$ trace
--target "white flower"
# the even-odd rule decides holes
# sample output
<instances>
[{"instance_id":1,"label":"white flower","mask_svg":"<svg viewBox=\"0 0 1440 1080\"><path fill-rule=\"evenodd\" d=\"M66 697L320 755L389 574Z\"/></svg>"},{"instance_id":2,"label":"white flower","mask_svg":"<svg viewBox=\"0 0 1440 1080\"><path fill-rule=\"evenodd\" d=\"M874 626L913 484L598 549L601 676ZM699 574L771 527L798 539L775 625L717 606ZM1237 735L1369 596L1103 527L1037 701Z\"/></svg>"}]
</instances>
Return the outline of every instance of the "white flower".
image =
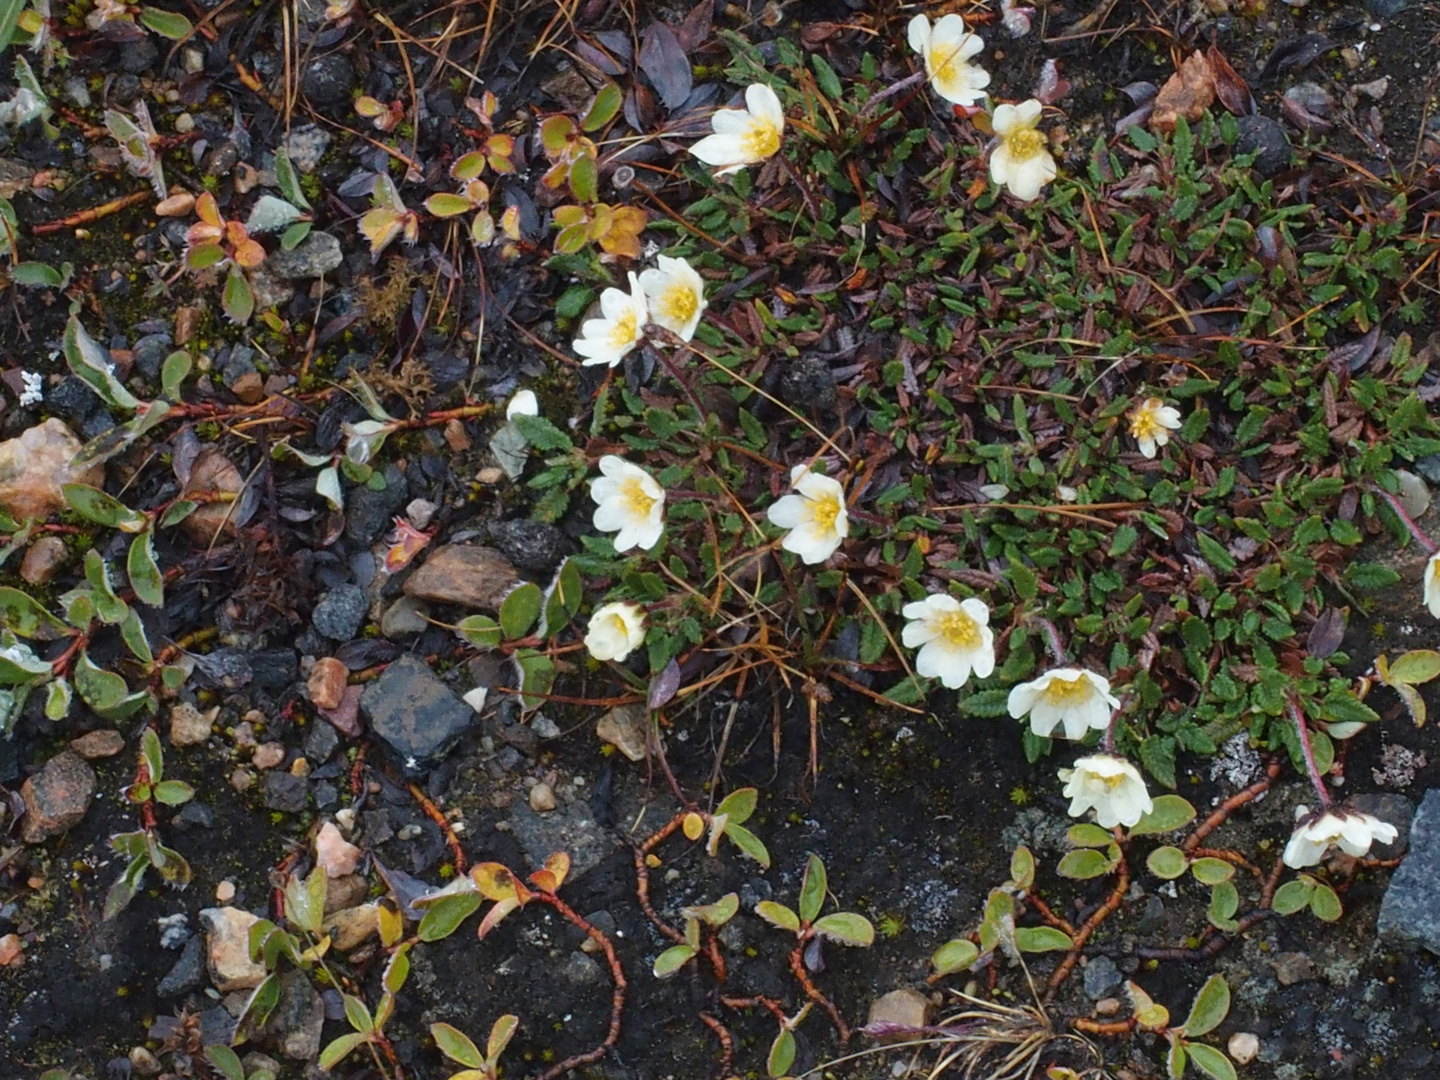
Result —
<instances>
[{"instance_id":1,"label":"white flower","mask_svg":"<svg viewBox=\"0 0 1440 1080\"><path fill-rule=\"evenodd\" d=\"M1440 552L1436 552L1427 563L1424 575L1424 600L1432 616L1440 619Z\"/></svg>"},{"instance_id":2,"label":"white flower","mask_svg":"<svg viewBox=\"0 0 1440 1080\"><path fill-rule=\"evenodd\" d=\"M848 534L848 520L843 487L835 480L813 472L805 465L796 465L791 472L791 487L798 493L783 496L768 508L767 517L772 524L789 531L782 541L781 547L796 554L807 564L822 563L834 553Z\"/></svg>"},{"instance_id":3,"label":"white flower","mask_svg":"<svg viewBox=\"0 0 1440 1080\"><path fill-rule=\"evenodd\" d=\"M643 339L643 328L648 320L646 303L636 274L632 270L629 274L630 294L612 287L604 290L600 301L602 318L588 320L581 326L581 336L573 342L574 351L584 357L583 366L604 364L614 367Z\"/></svg>"},{"instance_id":4,"label":"white flower","mask_svg":"<svg viewBox=\"0 0 1440 1080\"><path fill-rule=\"evenodd\" d=\"M1105 828L1113 828L1118 824L1130 827L1153 810L1153 802L1136 767L1124 759L1106 754L1098 754L1078 759L1073 769L1059 769L1059 777L1067 783L1062 793L1072 800L1068 811L1071 816L1081 816L1088 808L1094 808L1098 824Z\"/></svg>"},{"instance_id":5,"label":"white flower","mask_svg":"<svg viewBox=\"0 0 1440 1080\"><path fill-rule=\"evenodd\" d=\"M538 402L533 390L523 389L516 392L511 399L506 408L506 417L508 421L518 415L533 416L539 416Z\"/></svg>"},{"instance_id":6,"label":"white flower","mask_svg":"<svg viewBox=\"0 0 1440 1080\"><path fill-rule=\"evenodd\" d=\"M992 128L1002 142L991 154L989 166L990 176L995 183L1007 186L1014 197L1023 201L1035 200L1044 185L1055 179L1057 172L1055 161L1049 152L1046 137L1037 129L1043 106L1038 100L1030 99L1018 105L1002 104L997 106L992 117Z\"/></svg>"},{"instance_id":7,"label":"white flower","mask_svg":"<svg viewBox=\"0 0 1440 1080\"><path fill-rule=\"evenodd\" d=\"M939 678L945 687L955 689L963 685L973 671L978 678L988 677L993 671L995 664L993 631L988 627L989 609L981 600L970 598L961 601L942 593L929 595L922 601L906 604L901 612L908 621L902 632L902 642L908 648L919 648L915 665L916 672L925 677Z\"/></svg>"},{"instance_id":8,"label":"white flower","mask_svg":"<svg viewBox=\"0 0 1440 1080\"><path fill-rule=\"evenodd\" d=\"M1331 846L1336 844L1344 852L1355 857L1365 856L1374 840L1389 844L1397 838L1398 833L1395 827L1370 815L1351 810L1332 808L1310 815L1304 806L1297 810L1297 826L1287 844L1283 856L1284 864L1295 869L1317 865Z\"/></svg>"},{"instance_id":9,"label":"white flower","mask_svg":"<svg viewBox=\"0 0 1440 1080\"><path fill-rule=\"evenodd\" d=\"M685 259L660 255L657 260L660 268L642 271L639 279L646 298L650 320L672 332L687 342L691 340L706 305L703 280Z\"/></svg>"},{"instance_id":10,"label":"white flower","mask_svg":"<svg viewBox=\"0 0 1440 1080\"><path fill-rule=\"evenodd\" d=\"M43 378L40 374L22 370L21 374L23 390L19 398L19 406L24 407L40 403L43 399Z\"/></svg>"},{"instance_id":11,"label":"white flower","mask_svg":"<svg viewBox=\"0 0 1440 1080\"><path fill-rule=\"evenodd\" d=\"M590 493L597 505L592 521L596 529L605 532L617 532L613 542L616 552L624 552L635 546L647 551L658 542L663 530L664 489L646 470L615 455L606 455L600 459L599 466L602 476L590 481Z\"/></svg>"},{"instance_id":12,"label":"white flower","mask_svg":"<svg viewBox=\"0 0 1440 1080\"><path fill-rule=\"evenodd\" d=\"M1179 429L1182 425L1181 415L1178 409L1165 405L1161 399L1152 397L1139 404L1129 415L1131 436L1137 440L1140 451L1145 458L1155 458L1157 447L1164 447L1170 439L1170 431Z\"/></svg>"},{"instance_id":13,"label":"white flower","mask_svg":"<svg viewBox=\"0 0 1440 1080\"><path fill-rule=\"evenodd\" d=\"M1059 668L1045 673L1038 679L1015 686L1008 696L1008 711L1013 718L1019 719L1029 714L1031 729L1036 736L1048 737L1056 726L1063 723L1066 737L1073 740L1083 739L1088 729L1103 730L1107 728L1113 710L1119 707L1119 701L1111 695L1108 679L1087 670L1070 668Z\"/></svg>"},{"instance_id":14,"label":"white flower","mask_svg":"<svg viewBox=\"0 0 1440 1080\"><path fill-rule=\"evenodd\" d=\"M604 605L595 611L591 617L585 639L587 650L596 659L622 661L644 641L644 613L636 604L625 602L617 602Z\"/></svg>"},{"instance_id":15,"label":"white flower","mask_svg":"<svg viewBox=\"0 0 1440 1080\"><path fill-rule=\"evenodd\" d=\"M394 427L393 423L387 423L376 420L365 420L353 424L346 422L341 425L348 438L345 453L347 458L353 463L359 465L366 464L379 449Z\"/></svg>"},{"instance_id":16,"label":"white flower","mask_svg":"<svg viewBox=\"0 0 1440 1080\"><path fill-rule=\"evenodd\" d=\"M720 109L711 116L714 133L689 147L691 154L707 165L719 166L716 175L723 176L737 171L747 165L763 162L780 150L785 124L783 108L774 91L764 84L753 84L745 90L746 110Z\"/></svg>"},{"instance_id":17,"label":"white flower","mask_svg":"<svg viewBox=\"0 0 1440 1080\"><path fill-rule=\"evenodd\" d=\"M948 101L963 106L970 106L984 97L984 88L990 84L990 75L982 69L966 62L985 48L983 40L968 31L962 17L956 14L945 15L932 27L924 14L913 17L908 26L908 37L911 48L922 56L927 75L935 92Z\"/></svg>"}]
</instances>

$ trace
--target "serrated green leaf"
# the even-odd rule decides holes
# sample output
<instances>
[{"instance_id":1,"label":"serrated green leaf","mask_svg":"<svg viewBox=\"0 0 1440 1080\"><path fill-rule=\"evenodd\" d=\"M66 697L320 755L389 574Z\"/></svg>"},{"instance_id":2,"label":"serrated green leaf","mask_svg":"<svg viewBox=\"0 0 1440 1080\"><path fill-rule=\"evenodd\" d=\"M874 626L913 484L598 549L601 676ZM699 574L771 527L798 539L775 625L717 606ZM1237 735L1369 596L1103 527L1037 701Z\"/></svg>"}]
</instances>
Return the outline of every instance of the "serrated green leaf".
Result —
<instances>
[{"instance_id":1,"label":"serrated green leaf","mask_svg":"<svg viewBox=\"0 0 1440 1080\"><path fill-rule=\"evenodd\" d=\"M568 435L543 417L518 414L509 419L520 431L530 445L542 452L569 451L574 450L574 444Z\"/></svg>"}]
</instances>

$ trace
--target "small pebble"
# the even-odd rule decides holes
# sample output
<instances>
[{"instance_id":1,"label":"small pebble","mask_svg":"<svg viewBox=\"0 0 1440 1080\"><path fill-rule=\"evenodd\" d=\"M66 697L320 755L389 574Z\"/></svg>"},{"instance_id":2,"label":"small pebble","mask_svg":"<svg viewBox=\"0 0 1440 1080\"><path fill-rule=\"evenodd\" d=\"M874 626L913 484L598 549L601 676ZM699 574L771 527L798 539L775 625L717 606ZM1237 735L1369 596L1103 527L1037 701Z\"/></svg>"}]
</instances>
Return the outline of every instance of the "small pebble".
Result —
<instances>
[{"instance_id":1,"label":"small pebble","mask_svg":"<svg viewBox=\"0 0 1440 1080\"><path fill-rule=\"evenodd\" d=\"M189 74L196 74L204 69L205 59L204 51L195 47L188 47L182 51L182 61L185 71Z\"/></svg>"},{"instance_id":2,"label":"small pebble","mask_svg":"<svg viewBox=\"0 0 1440 1080\"><path fill-rule=\"evenodd\" d=\"M23 962L23 943L19 936L13 932L0 937L0 967L17 966Z\"/></svg>"},{"instance_id":3,"label":"small pebble","mask_svg":"<svg viewBox=\"0 0 1440 1080\"><path fill-rule=\"evenodd\" d=\"M192 115L187 112L183 112L175 118L174 125L175 131L180 134L185 134L194 130L195 126L195 121Z\"/></svg>"},{"instance_id":4,"label":"small pebble","mask_svg":"<svg viewBox=\"0 0 1440 1080\"><path fill-rule=\"evenodd\" d=\"M1259 1051L1259 1039L1254 1033L1240 1032L1231 1036L1227 1046L1229 1056L1238 1064L1243 1066L1251 1062L1257 1055Z\"/></svg>"},{"instance_id":5,"label":"small pebble","mask_svg":"<svg viewBox=\"0 0 1440 1080\"><path fill-rule=\"evenodd\" d=\"M310 773L311 769L309 761L303 757L299 757L291 764L290 771L291 775L299 777L308 777Z\"/></svg>"},{"instance_id":6,"label":"small pebble","mask_svg":"<svg viewBox=\"0 0 1440 1080\"><path fill-rule=\"evenodd\" d=\"M267 770L275 768L284 761L285 753L283 745L277 742L265 742L256 747L252 757L252 763L257 769Z\"/></svg>"},{"instance_id":7,"label":"small pebble","mask_svg":"<svg viewBox=\"0 0 1440 1080\"><path fill-rule=\"evenodd\" d=\"M1112 997L1108 997L1097 1001L1094 1007L1095 1015L1104 1017L1113 1016L1120 1012L1121 1002L1117 999Z\"/></svg>"},{"instance_id":8,"label":"small pebble","mask_svg":"<svg viewBox=\"0 0 1440 1080\"><path fill-rule=\"evenodd\" d=\"M354 808L347 807L335 813L334 818L336 823L344 832L349 833L354 831L356 819L356 812Z\"/></svg>"},{"instance_id":9,"label":"small pebble","mask_svg":"<svg viewBox=\"0 0 1440 1080\"><path fill-rule=\"evenodd\" d=\"M231 786L238 792L243 792L249 789L253 784L254 780L254 776L243 768L237 768L232 773L230 779Z\"/></svg>"},{"instance_id":10,"label":"small pebble","mask_svg":"<svg viewBox=\"0 0 1440 1080\"><path fill-rule=\"evenodd\" d=\"M422 826L412 823L402 827L397 834L397 838L402 841L407 841L412 840L421 835L422 831Z\"/></svg>"},{"instance_id":11,"label":"small pebble","mask_svg":"<svg viewBox=\"0 0 1440 1080\"><path fill-rule=\"evenodd\" d=\"M142 1046L137 1046L132 1048L128 1056L129 1062L135 1072L143 1076L156 1076L161 1070L161 1064L152 1052Z\"/></svg>"},{"instance_id":12,"label":"small pebble","mask_svg":"<svg viewBox=\"0 0 1440 1080\"><path fill-rule=\"evenodd\" d=\"M494 485L499 483L503 479L505 474L501 468L497 467L486 467L478 471L475 478L479 483L487 485Z\"/></svg>"},{"instance_id":13,"label":"small pebble","mask_svg":"<svg viewBox=\"0 0 1440 1080\"><path fill-rule=\"evenodd\" d=\"M215 892L216 900L221 903L227 903L234 898L236 891L236 887L232 881L227 879L221 881L217 886Z\"/></svg>"},{"instance_id":14,"label":"small pebble","mask_svg":"<svg viewBox=\"0 0 1440 1080\"><path fill-rule=\"evenodd\" d=\"M554 792L550 785L545 783L537 783L529 791L529 802L531 809L538 813L553 811L557 806Z\"/></svg>"}]
</instances>

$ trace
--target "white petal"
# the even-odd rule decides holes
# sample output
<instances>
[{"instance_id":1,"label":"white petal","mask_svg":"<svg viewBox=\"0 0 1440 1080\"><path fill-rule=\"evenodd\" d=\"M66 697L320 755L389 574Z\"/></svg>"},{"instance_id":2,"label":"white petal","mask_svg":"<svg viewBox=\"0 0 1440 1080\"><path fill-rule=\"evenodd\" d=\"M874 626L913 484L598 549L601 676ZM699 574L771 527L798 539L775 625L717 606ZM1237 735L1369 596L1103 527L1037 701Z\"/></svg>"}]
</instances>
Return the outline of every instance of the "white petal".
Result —
<instances>
[{"instance_id":1,"label":"white petal","mask_svg":"<svg viewBox=\"0 0 1440 1080\"><path fill-rule=\"evenodd\" d=\"M1012 688L1007 699L1007 709L1011 718L1018 719L1029 713L1033 715L1034 711L1040 701L1042 689L1038 686L1039 680L1032 682L1019 684Z\"/></svg>"},{"instance_id":2,"label":"white petal","mask_svg":"<svg viewBox=\"0 0 1440 1080\"><path fill-rule=\"evenodd\" d=\"M713 166L736 166L745 164L746 156L740 135L735 133L718 133L702 139L689 148L691 154L705 164Z\"/></svg>"},{"instance_id":3,"label":"white petal","mask_svg":"<svg viewBox=\"0 0 1440 1080\"><path fill-rule=\"evenodd\" d=\"M777 129L783 131L785 120L783 108L776 94L768 85L757 83L748 87L746 93L746 104L751 114L761 118Z\"/></svg>"},{"instance_id":4,"label":"white petal","mask_svg":"<svg viewBox=\"0 0 1440 1080\"><path fill-rule=\"evenodd\" d=\"M908 25L907 32L908 42L912 50L924 57L928 54L931 35L931 29L928 17L922 14L918 14L911 19Z\"/></svg>"},{"instance_id":5,"label":"white petal","mask_svg":"<svg viewBox=\"0 0 1440 1080\"><path fill-rule=\"evenodd\" d=\"M809 501L799 495L792 494L781 497L766 510L768 520L779 528L794 529L812 520Z\"/></svg>"},{"instance_id":6,"label":"white petal","mask_svg":"<svg viewBox=\"0 0 1440 1080\"><path fill-rule=\"evenodd\" d=\"M1031 98L1014 107L1014 115L1017 121L1025 126L1034 126L1043 111L1043 106L1038 100Z\"/></svg>"},{"instance_id":7,"label":"white petal","mask_svg":"<svg viewBox=\"0 0 1440 1080\"><path fill-rule=\"evenodd\" d=\"M991 120L992 128L997 135L1003 137L1016 127L1025 126L1020 122L1016 106L1008 103L1003 103L995 107Z\"/></svg>"}]
</instances>

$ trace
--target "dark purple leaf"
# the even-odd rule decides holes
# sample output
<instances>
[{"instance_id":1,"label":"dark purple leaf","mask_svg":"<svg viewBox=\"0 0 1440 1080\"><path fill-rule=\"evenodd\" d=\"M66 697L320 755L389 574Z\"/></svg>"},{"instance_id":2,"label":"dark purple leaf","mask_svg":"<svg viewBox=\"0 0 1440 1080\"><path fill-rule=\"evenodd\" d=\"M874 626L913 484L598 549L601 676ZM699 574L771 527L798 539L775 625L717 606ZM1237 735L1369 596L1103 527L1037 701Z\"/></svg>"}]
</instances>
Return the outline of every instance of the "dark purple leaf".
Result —
<instances>
[{"instance_id":1,"label":"dark purple leaf","mask_svg":"<svg viewBox=\"0 0 1440 1080\"><path fill-rule=\"evenodd\" d=\"M619 63L605 50L592 44L583 38L577 38L574 43L574 47L577 54L582 60L607 76L618 76L624 74L625 68Z\"/></svg>"},{"instance_id":2,"label":"dark purple leaf","mask_svg":"<svg viewBox=\"0 0 1440 1080\"><path fill-rule=\"evenodd\" d=\"M689 59L673 31L663 23L656 22L647 27L638 58L638 64L655 89L667 111L679 108L689 96L693 85L693 75Z\"/></svg>"},{"instance_id":3,"label":"dark purple leaf","mask_svg":"<svg viewBox=\"0 0 1440 1080\"><path fill-rule=\"evenodd\" d=\"M1336 652L1341 644L1345 633L1348 608L1327 607L1320 615L1312 627L1307 638L1307 651L1311 656L1321 659L1327 658Z\"/></svg>"},{"instance_id":4,"label":"dark purple leaf","mask_svg":"<svg viewBox=\"0 0 1440 1080\"><path fill-rule=\"evenodd\" d=\"M1332 349L1327 355L1327 362L1334 371L1338 372L1343 368L1347 368L1352 375L1364 368L1374 354L1380 338L1380 326L1377 322L1363 338Z\"/></svg>"},{"instance_id":5,"label":"dark purple leaf","mask_svg":"<svg viewBox=\"0 0 1440 1080\"><path fill-rule=\"evenodd\" d=\"M826 967L823 956L823 938L817 935L811 938L804 949L804 963L807 970L816 974L822 974Z\"/></svg>"},{"instance_id":6,"label":"dark purple leaf","mask_svg":"<svg viewBox=\"0 0 1440 1080\"><path fill-rule=\"evenodd\" d=\"M710 33L715 5L713 0L700 0L686 17L676 35L681 47L687 54L692 52L706 40Z\"/></svg>"},{"instance_id":7,"label":"dark purple leaf","mask_svg":"<svg viewBox=\"0 0 1440 1080\"><path fill-rule=\"evenodd\" d=\"M360 639L342 644L334 654L350 671L359 671L394 659L401 653L399 647L390 642L380 639Z\"/></svg>"},{"instance_id":8,"label":"dark purple leaf","mask_svg":"<svg viewBox=\"0 0 1440 1080\"><path fill-rule=\"evenodd\" d=\"M423 911L412 906L414 901L432 891L433 887L401 870L388 868L379 859L372 856L374 866L389 888L392 895L407 920L418 921L423 915Z\"/></svg>"},{"instance_id":9,"label":"dark purple leaf","mask_svg":"<svg viewBox=\"0 0 1440 1080\"><path fill-rule=\"evenodd\" d=\"M681 670L676 660L672 657L651 684L648 701L648 707L653 710L661 708L673 698L680 687L681 679Z\"/></svg>"}]
</instances>

